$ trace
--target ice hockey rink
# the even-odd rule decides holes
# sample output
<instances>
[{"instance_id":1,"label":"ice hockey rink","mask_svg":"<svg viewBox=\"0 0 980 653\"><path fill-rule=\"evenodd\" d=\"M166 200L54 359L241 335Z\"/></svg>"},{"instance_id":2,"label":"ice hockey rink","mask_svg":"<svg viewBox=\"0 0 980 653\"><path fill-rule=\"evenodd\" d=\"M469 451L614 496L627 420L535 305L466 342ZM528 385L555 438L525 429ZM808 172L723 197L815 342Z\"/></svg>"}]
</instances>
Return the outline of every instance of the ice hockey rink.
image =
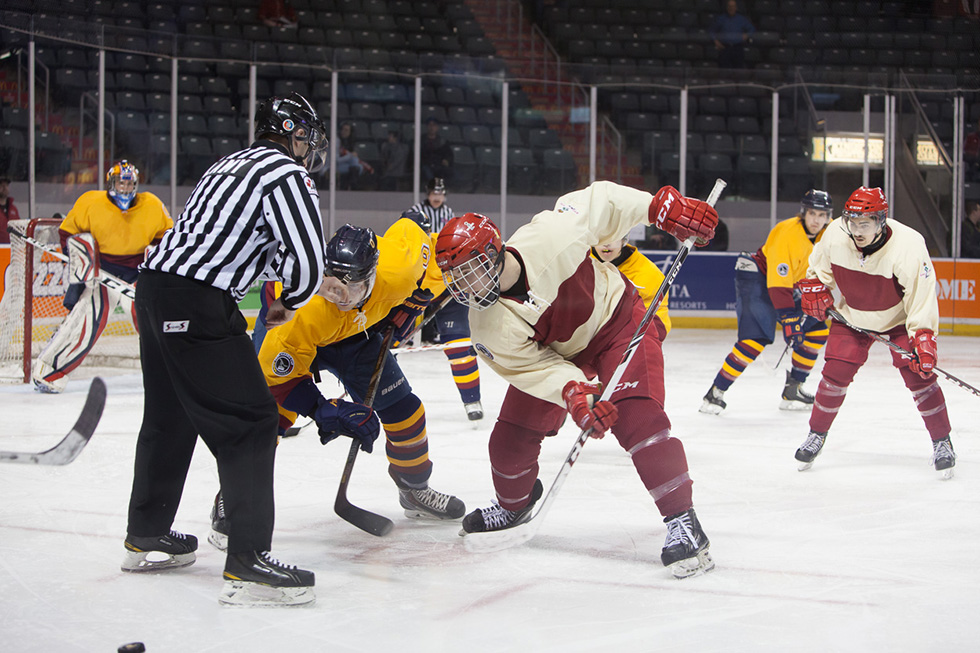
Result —
<instances>
[{"instance_id":1,"label":"ice hockey rink","mask_svg":"<svg viewBox=\"0 0 980 653\"><path fill-rule=\"evenodd\" d=\"M728 410L720 417L698 414L701 398L735 339L734 330L673 330L666 342L667 406L675 434L686 444L699 518L709 538L717 569L701 577L676 581L658 560L666 529L625 454L612 437L588 442L535 540L516 548L485 555L467 552L458 534L459 523L413 522L402 515L381 446L357 459L348 496L354 504L393 518L396 528L384 539L363 533L335 515L332 506L350 440L321 445L313 427L281 443L277 452L275 557L317 572L316 604L305 608L228 609L217 602L225 556L206 543L212 499L218 487L215 463L202 442L197 449L174 528L201 538L197 563L187 568L155 575L120 572L133 456L143 399L139 373L101 370L110 392L102 420L88 447L67 467L0 465L0 650L15 652L115 651L123 643L142 641L149 653L185 651L843 651L976 651L980 637L980 441L980 398L941 378L953 427L952 440L958 456L954 479L941 481L932 467L929 438L885 346L878 343L852 386L821 456L810 471L799 472L793 454L807 434L807 415L777 410L785 371L772 369L783 347L772 345L727 393ZM475 428L467 422L442 352L400 354L407 376L427 408L434 488L460 496L468 510L489 505L492 490L486 444L505 385L485 367L482 376L486 419ZM36 395L28 386L0 386L0 450L40 451L60 441L82 406L92 370L81 370L61 396ZM980 338L940 336L940 367L980 387ZM578 433L571 425L543 446L541 479L548 488ZM341 394L334 380L320 384L331 397ZM819 376L814 373L805 387L814 392Z\"/></svg>"}]
</instances>

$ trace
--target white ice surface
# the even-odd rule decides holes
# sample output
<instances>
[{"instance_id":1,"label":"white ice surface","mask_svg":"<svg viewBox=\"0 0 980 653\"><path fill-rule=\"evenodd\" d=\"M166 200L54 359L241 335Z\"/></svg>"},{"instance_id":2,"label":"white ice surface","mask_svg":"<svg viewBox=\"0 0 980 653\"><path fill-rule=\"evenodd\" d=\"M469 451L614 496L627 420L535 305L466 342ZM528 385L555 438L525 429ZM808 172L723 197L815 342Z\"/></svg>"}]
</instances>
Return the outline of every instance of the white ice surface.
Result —
<instances>
[{"instance_id":1,"label":"white ice surface","mask_svg":"<svg viewBox=\"0 0 980 653\"><path fill-rule=\"evenodd\" d=\"M321 446L313 428L281 443L277 455L275 556L318 573L314 607L289 609L227 609L217 605L224 556L205 542L217 479L214 461L203 442L194 456L175 527L202 539L196 565L152 576L120 572L133 456L143 397L139 374L107 376L109 396L102 422L87 449L66 468L0 464L0 649L7 651L113 651L124 642L143 641L148 652L261 651L980 651L980 441L980 398L943 380L958 458L954 480L940 481L931 466L929 437L885 347L876 344L849 393L822 454L810 471L799 473L793 454L807 433L807 415L777 410L784 371L771 368L783 347L771 346L727 393L728 410L718 418L697 413L703 395L735 339L733 331L675 330L666 345L667 404L675 435L686 443L698 514L711 542L717 570L702 577L675 581L658 561L666 529L627 458L611 437L588 443L536 539L519 548L483 555L465 552L455 523L421 523L403 518L381 449L357 460L348 497L356 504L395 519L396 527L387 538L372 538L334 515L332 505L349 441ZM488 505L492 491L486 443L505 385L484 367L484 404L488 417L475 430L466 420L442 352L401 355L407 376L427 407L434 488L459 495L471 509ZM0 387L0 450L45 450L66 434L82 404L91 370L72 380L62 396L37 395L26 386ZM942 336L939 365L968 382L980 386L980 338ZM569 426L543 446L541 478L548 487L576 435ZM337 393L332 379L321 384L326 393ZM816 390L816 373L806 387Z\"/></svg>"}]
</instances>

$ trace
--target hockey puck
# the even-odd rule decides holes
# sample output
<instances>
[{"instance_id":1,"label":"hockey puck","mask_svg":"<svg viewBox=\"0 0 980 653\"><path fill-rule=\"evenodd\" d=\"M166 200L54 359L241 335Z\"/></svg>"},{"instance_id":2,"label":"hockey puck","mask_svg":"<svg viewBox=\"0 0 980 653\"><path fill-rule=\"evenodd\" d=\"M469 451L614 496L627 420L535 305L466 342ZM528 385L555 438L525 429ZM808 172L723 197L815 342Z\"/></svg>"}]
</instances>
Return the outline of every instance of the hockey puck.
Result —
<instances>
[{"instance_id":1,"label":"hockey puck","mask_svg":"<svg viewBox=\"0 0 980 653\"><path fill-rule=\"evenodd\" d=\"M126 644L120 646L117 651L119 653L145 653L146 650L145 645L141 642L134 642Z\"/></svg>"}]
</instances>

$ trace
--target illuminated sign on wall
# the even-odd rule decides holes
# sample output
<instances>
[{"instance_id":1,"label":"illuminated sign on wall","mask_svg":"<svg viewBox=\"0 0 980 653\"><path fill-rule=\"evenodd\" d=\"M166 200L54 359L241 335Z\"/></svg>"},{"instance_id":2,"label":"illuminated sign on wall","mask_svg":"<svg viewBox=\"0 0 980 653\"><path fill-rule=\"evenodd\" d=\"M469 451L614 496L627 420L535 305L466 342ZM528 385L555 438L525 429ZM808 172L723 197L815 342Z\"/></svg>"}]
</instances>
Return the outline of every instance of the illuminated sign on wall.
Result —
<instances>
[{"instance_id":1,"label":"illuminated sign on wall","mask_svg":"<svg viewBox=\"0 0 980 653\"><path fill-rule=\"evenodd\" d=\"M863 135L832 135L812 137L812 160L816 162L826 162L834 164L863 164L865 143ZM919 138L916 143L916 156L918 165L931 166L940 165L941 159L939 148L930 138ZM882 135L871 135L868 140L869 165L882 166L884 145Z\"/></svg>"}]
</instances>

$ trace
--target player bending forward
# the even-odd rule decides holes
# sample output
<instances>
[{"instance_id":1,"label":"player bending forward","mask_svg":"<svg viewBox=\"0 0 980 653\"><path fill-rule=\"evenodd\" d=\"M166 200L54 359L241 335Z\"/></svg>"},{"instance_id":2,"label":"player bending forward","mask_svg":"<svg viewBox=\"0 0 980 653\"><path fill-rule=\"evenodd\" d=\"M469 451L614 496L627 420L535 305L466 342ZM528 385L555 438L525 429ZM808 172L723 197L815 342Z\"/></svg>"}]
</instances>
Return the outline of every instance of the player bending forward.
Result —
<instances>
[{"instance_id":1,"label":"player bending forward","mask_svg":"<svg viewBox=\"0 0 980 653\"><path fill-rule=\"evenodd\" d=\"M69 285L63 303L69 314L41 352L32 376L36 391L47 393L60 393L67 383L68 375L81 364L98 340L117 305L122 304L132 311L132 302L114 290L109 290L99 282L99 269L112 274L129 283L134 284L147 247L157 243L173 225L173 221L159 198L149 192L138 192L139 171L133 164L123 160L112 165L106 174L107 191L88 191L80 196L59 227L62 249L69 257Z\"/></svg>"},{"instance_id":2,"label":"player bending forward","mask_svg":"<svg viewBox=\"0 0 980 653\"><path fill-rule=\"evenodd\" d=\"M544 437L557 433L567 411L581 429L593 428L592 437L601 437L610 429L631 457L637 472L665 518L668 532L661 559L677 577L691 576L714 568L707 539L692 507L692 485L682 443L671 435L669 419L664 411L663 355L656 330L649 328L611 401L596 401L602 384L611 377L643 316L645 307L631 284L615 268L588 255L591 247L617 239L638 224L654 224L682 240L695 235L702 246L713 236L718 214L707 203L681 196L673 187L663 187L656 195L608 182L596 182L587 188L560 197L555 208L538 214L503 246L499 230L488 218L470 213L449 222L439 234L436 259L455 298L470 305L471 336L483 360L510 384L488 444L496 499L490 507L471 512L463 519L463 534L510 528L525 521L544 490L538 476L538 458Z\"/></svg>"},{"instance_id":3,"label":"player bending forward","mask_svg":"<svg viewBox=\"0 0 980 653\"><path fill-rule=\"evenodd\" d=\"M343 225L326 246L326 271L319 291L309 303L298 310L291 321L268 331L259 353L259 363L280 409L280 434L291 425L298 413L316 420L323 445L341 435L358 439L362 450L370 453L380 432L379 419L385 430L389 473L398 488L400 504L408 517L445 520L460 519L466 510L462 500L428 487L433 465L428 456L425 408L410 386L393 355L387 354L372 408L363 405L383 340L382 329L390 324L396 328L395 339L403 337L425 307L410 300L430 256L430 238L411 219L398 219L380 239L370 229ZM339 379L354 401L324 398L311 377L312 369L327 370ZM211 543L221 549L226 528L219 494L212 512Z\"/></svg>"},{"instance_id":4,"label":"player bending forward","mask_svg":"<svg viewBox=\"0 0 980 653\"><path fill-rule=\"evenodd\" d=\"M904 349L914 352L916 358L906 359L893 350L892 361L912 394L932 441L934 466L943 478L951 478L955 459L949 436L951 430L943 392L933 371L937 361L936 333L939 317L935 274L923 237L906 225L887 219L888 205L882 189L861 187L852 193L845 205L843 215L832 222L811 255L807 277L799 282L803 311L819 320L825 320L834 303L830 290L836 288L843 297L838 312L849 324L884 335ZM874 339L834 320L831 324L824 365L809 423L810 433L795 455L802 471L809 468L822 449L829 430L845 398L848 386L867 359L868 351Z\"/></svg>"}]
</instances>

